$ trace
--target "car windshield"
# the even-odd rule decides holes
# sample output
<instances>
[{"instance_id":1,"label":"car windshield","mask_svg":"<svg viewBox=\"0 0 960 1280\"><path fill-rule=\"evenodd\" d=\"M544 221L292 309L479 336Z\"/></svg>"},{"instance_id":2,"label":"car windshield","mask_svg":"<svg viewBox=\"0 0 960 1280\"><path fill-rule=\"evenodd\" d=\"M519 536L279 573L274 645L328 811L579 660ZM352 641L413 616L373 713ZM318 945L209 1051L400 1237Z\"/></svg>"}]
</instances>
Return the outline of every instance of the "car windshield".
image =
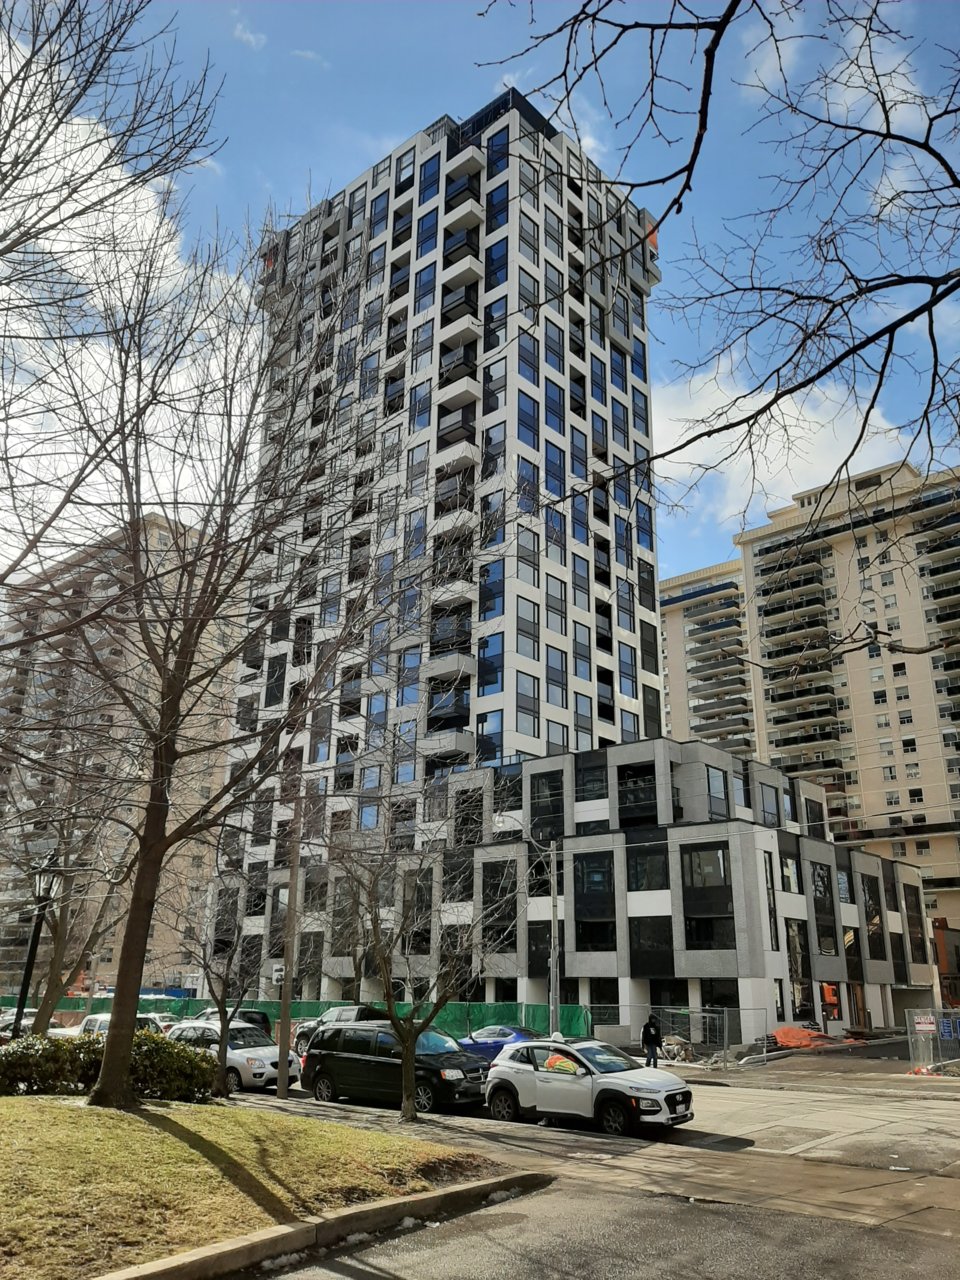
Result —
<instances>
[{"instance_id":1,"label":"car windshield","mask_svg":"<svg viewBox=\"0 0 960 1280\"><path fill-rule=\"evenodd\" d=\"M448 1052L461 1052L461 1046L450 1037L434 1029L431 1029L420 1034L417 1039L416 1047L417 1053L434 1054Z\"/></svg>"},{"instance_id":2,"label":"car windshield","mask_svg":"<svg viewBox=\"0 0 960 1280\"><path fill-rule=\"evenodd\" d=\"M247 1027L238 1027L229 1029L228 1042L231 1049L273 1046L273 1042L259 1028Z\"/></svg>"},{"instance_id":3,"label":"car windshield","mask_svg":"<svg viewBox=\"0 0 960 1280\"><path fill-rule=\"evenodd\" d=\"M584 1059L597 1071L605 1074L622 1072L636 1069L638 1063L620 1050L609 1044L601 1043L600 1044L578 1045L577 1050Z\"/></svg>"}]
</instances>

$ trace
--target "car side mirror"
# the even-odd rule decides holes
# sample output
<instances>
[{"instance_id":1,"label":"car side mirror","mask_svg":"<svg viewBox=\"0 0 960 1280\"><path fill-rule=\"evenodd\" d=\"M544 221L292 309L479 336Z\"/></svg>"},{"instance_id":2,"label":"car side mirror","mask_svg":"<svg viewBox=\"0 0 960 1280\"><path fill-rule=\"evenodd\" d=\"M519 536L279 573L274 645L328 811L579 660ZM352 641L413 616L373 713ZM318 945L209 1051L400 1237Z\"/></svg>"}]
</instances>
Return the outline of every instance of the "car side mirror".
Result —
<instances>
[{"instance_id":1,"label":"car side mirror","mask_svg":"<svg viewBox=\"0 0 960 1280\"><path fill-rule=\"evenodd\" d=\"M584 1077L589 1074L586 1068L579 1066L576 1071L576 1077Z\"/></svg>"}]
</instances>

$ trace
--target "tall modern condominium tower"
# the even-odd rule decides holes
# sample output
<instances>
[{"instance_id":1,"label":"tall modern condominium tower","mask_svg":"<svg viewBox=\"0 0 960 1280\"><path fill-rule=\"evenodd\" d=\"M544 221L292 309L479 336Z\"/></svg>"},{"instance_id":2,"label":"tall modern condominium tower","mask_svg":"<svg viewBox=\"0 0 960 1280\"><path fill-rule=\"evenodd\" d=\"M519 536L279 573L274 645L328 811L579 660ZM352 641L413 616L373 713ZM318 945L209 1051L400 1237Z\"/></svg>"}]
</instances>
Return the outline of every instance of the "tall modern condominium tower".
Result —
<instances>
[{"instance_id":1,"label":"tall modern condominium tower","mask_svg":"<svg viewBox=\"0 0 960 1280\"><path fill-rule=\"evenodd\" d=\"M565 136L513 89L461 123L442 116L271 241L265 256L264 305L297 335L289 366L277 372L280 394L298 369L310 469L302 511L254 587L255 603L268 608L285 592L291 606L242 669L241 716L246 726L288 713L296 694L323 664L332 696L305 717L291 717L280 785L260 797L246 842L245 954L268 994L284 903L286 837L294 818L281 779L298 771L308 798L303 816L304 906L314 959L297 961L305 995L350 993L352 968L331 952L336 874L326 875L333 845L382 841L398 857L446 840L447 792L463 774L483 772L485 804L520 810L519 769L524 760L659 737L662 730L651 483L646 308L649 290L660 279L648 217ZM344 619L354 617L357 635L343 643Z\"/></svg>"},{"instance_id":2,"label":"tall modern condominium tower","mask_svg":"<svg viewBox=\"0 0 960 1280\"><path fill-rule=\"evenodd\" d=\"M921 875L928 912L960 925L960 756L957 739L960 706L960 471L923 474L907 462L852 476L847 482L797 494L792 504L769 513L770 522L738 536L742 559L665 580L661 585L667 721L675 737L693 737L741 755L754 755L789 774L824 785L835 840L916 865Z\"/></svg>"}]
</instances>

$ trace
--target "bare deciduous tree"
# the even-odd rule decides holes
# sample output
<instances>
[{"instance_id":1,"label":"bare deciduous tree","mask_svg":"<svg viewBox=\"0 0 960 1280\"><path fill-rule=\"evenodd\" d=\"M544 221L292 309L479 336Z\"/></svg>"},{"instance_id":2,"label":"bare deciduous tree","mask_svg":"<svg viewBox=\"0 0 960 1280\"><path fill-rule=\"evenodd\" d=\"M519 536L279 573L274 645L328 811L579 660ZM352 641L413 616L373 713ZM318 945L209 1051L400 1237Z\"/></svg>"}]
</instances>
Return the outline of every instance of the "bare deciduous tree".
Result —
<instances>
[{"instance_id":1,"label":"bare deciduous tree","mask_svg":"<svg viewBox=\"0 0 960 1280\"><path fill-rule=\"evenodd\" d=\"M793 0L723 0L702 6L668 0L635 10L610 0L584 0L559 17L553 6L534 6L534 17L543 21L515 57L553 58L555 69L537 86L575 126L583 93L599 94L623 155L616 185L651 206L654 227L667 233L683 209L695 216L705 196L724 224L684 253L673 252L673 277L658 301L692 326L698 354L677 371L710 392L708 409L652 458L680 460L701 476L736 457L783 457L817 439L814 419L853 422L847 445L827 462L836 477L847 477L885 409L899 432L904 454L929 467L955 450L960 366L950 335L960 278L960 153L960 47L944 31L927 37L909 34L910 14L894 0L828 0L812 9ZM721 87L751 105L752 121L743 155L757 155L757 200L745 210L735 189L708 188L702 170L717 129L717 94ZM635 70L629 91L611 89L614 67Z\"/></svg>"}]
</instances>

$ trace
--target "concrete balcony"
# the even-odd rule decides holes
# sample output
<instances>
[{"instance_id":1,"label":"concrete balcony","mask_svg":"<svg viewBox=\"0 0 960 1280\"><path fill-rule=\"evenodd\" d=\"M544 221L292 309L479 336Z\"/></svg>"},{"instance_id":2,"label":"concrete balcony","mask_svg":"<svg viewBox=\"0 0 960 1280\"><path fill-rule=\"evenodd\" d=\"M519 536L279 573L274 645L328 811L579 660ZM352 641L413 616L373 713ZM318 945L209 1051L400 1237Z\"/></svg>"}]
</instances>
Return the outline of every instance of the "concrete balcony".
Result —
<instances>
[{"instance_id":1,"label":"concrete balcony","mask_svg":"<svg viewBox=\"0 0 960 1280\"><path fill-rule=\"evenodd\" d=\"M740 613L741 605L739 597L727 595L704 603L683 611L685 619L691 621L698 618L715 618L727 613Z\"/></svg>"},{"instance_id":2,"label":"concrete balcony","mask_svg":"<svg viewBox=\"0 0 960 1280\"><path fill-rule=\"evenodd\" d=\"M442 465L445 475L471 468L478 469L481 462L481 451L479 446L474 443L473 437L475 432L471 430L469 424L465 426L461 420L459 424L450 419L451 432L440 436L438 430L438 445L437 464ZM440 445L441 438L450 442Z\"/></svg>"},{"instance_id":3,"label":"concrete balcony","mask_svg":"<svg viewBox=\"0 0 960 1280\"><path fill-rule=\"evenodd\" d=\"M474 677L477 672L477 658L468 652L452 650L426 659L421 666L421 673L424 679L454 681L462 677Z\"/></svg>"},{"instance_id":4,"label":"concrete balcony","mask_svg":"<svg viewBox=\"0 0 960 1280\"><path fill-rule=\"evenodd\" d=\"M459 152L450 162L447 172L449 178L459 178L465 175L480 174L484 168L486 163L484 152L477 145L470 145Z\"/></svg>"},{"instance_id":5,"label":"concrete balcony","mask_svg":"<svg viewBox=\"0 0 960 1280\"><path fill-rule=\"evenodd\" d=\"M448 729L425 734L418 741L418 750L420 754L428 756L460 756L471 758L476 754L476 738L472 731L460 729Z\"/></svg>"}]
</instances>

